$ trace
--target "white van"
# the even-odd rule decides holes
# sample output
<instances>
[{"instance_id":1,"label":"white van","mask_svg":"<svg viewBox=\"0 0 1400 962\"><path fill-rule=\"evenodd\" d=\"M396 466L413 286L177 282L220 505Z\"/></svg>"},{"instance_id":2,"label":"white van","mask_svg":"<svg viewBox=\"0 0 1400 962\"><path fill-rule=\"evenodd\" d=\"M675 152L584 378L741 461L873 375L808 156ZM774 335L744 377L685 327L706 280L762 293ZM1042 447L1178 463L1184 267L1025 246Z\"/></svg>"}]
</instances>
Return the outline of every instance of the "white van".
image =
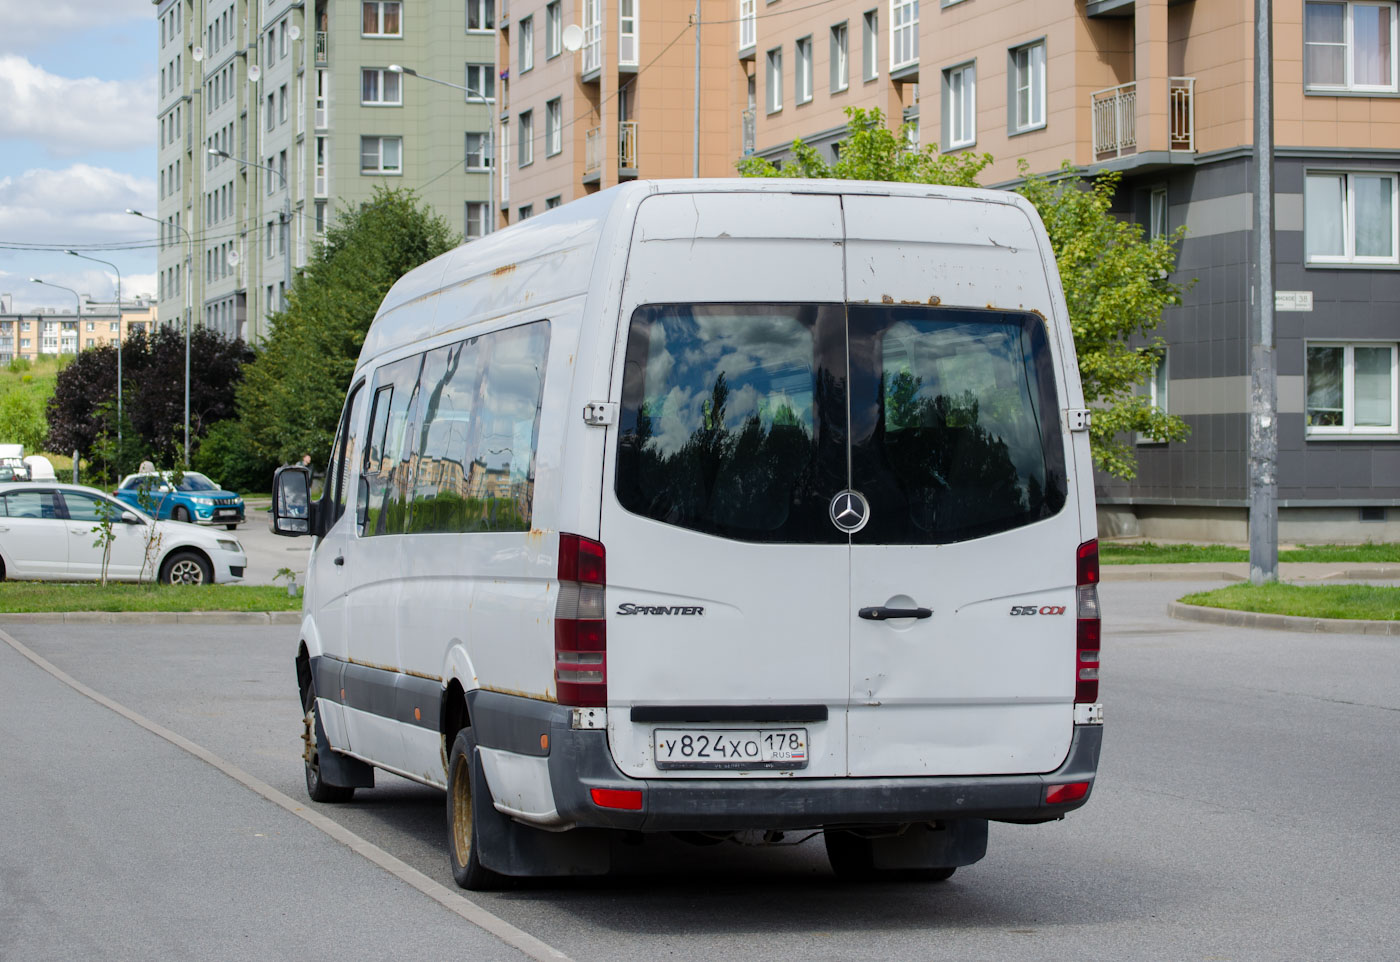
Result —
<instances>
[{"instance_id":1,"label":"white van","mask_svg":"<svg viewBox=\"0 0 1400 962\"><path fill-rule=\"evenodd\" d=\"M447 790L450 863L461 886L486 887L508 876L606 873L617 830L770 841L796 830L821 831L838 876L943 878L984 856L988 823L1056 820L1088 799L1099 757L1097 548L1087 423L1065 305L1045 231L1030 204L1012 193L883 183L765 180L675 181L622 184L472 242L411 271L390 290L362 345L321 499L307 507L307 470L282 467L275 482L274 530L313 536L297 665L305 722L307 788L315 801L343 801L381 769Z\"/></svg>"}]
</instances>

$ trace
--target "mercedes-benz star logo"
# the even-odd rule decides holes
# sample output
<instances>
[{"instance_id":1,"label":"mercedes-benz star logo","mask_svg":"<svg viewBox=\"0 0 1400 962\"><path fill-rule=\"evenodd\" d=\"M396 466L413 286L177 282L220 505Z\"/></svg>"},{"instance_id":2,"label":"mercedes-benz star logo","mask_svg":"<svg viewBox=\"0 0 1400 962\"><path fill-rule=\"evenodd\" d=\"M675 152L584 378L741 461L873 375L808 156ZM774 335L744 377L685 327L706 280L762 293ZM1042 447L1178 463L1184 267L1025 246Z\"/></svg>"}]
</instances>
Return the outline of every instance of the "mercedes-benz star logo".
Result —
<instances>
[{"instance_id":1,"label":"mercedes-benz star logo","mask_svg":"<svg viewBox=\"0 0 1400 962\"><path fill-rule=\"evenodd\" d=\"M855 533L865 526L869 517L868 505L863 496L854 490L845 490L835 496L830 505L830 516L833 524L846 533Z\"/></svg>"}]
</instances>

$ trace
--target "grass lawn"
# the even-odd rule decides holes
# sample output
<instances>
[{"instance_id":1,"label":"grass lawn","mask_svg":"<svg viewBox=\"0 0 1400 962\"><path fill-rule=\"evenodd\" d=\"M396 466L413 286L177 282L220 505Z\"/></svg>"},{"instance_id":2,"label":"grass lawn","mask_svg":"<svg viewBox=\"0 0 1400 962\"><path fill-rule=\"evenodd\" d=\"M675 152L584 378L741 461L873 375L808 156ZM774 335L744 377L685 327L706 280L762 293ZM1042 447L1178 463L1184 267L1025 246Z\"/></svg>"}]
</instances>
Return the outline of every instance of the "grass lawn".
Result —
<instances>
[{"instance_id":1,"label":"grass lawn","mask_svg":"<svg viewBox=\"0 0 1400 962\"><path fill-rule=\"evenodd\" d=\"M265 611L300 610L302 598L289 596L285 586L206 585L200 586L175 586L121 583L109 583L105 588L95 583L73 584L45 582L5 582L0 588L0 613L88 611L166 612L201 611Z\"/></svg>"},{"instance_id":2,"label":"grass lawn","mask_svg":"<svg viewBox=\"0 0 1400 962\"><path fill-rule=\"evenodd\" d=\"M1295 585L1274 583L1263 585L1235 584L1224 588L1188 595L1179 599L1182 604L1305 617L1372 620L1400 620L1400 588L1368 585Z\"/></svg>"},{"instance_id":3,"label":"grass lawn","mask_svg":"<svg viewBox=\"0 0 1400 962\"><path fill-rule=\"evenodd\" d=\"M1161 545L1149 542L1127 544L1100 543L1100 559L1102 564L1146 564L1248 561L1248 549L1227 546L1183 544ZM1367 543L1360 545L1329 545L1303 546L1278 552L1280 562L1371 563L1400 563L1400 543Z\"/></svg>"}]
</instances>

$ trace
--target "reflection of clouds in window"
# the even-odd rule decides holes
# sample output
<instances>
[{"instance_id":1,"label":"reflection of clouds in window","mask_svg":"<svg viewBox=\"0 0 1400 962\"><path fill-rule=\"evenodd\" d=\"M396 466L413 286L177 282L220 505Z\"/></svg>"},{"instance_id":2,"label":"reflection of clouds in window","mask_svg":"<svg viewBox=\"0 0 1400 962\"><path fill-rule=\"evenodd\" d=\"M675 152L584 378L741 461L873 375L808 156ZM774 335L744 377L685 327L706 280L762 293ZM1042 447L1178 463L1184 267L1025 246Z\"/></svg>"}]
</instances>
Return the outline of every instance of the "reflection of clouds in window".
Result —
<instances>
[{"instance_id":1,"label":"reflection of clouds in window","mask_svg":"<svg viewBox=\"0 0 1400 962\"><path fill-rule=\"evenodd\" d=\"M679 451L690 439L693 432L701 422L699 401L700 395L676 385L670 389L659 405L659 412L653 413L651 442L661 454L669 456Z\"/></svg>"}]
</instances>

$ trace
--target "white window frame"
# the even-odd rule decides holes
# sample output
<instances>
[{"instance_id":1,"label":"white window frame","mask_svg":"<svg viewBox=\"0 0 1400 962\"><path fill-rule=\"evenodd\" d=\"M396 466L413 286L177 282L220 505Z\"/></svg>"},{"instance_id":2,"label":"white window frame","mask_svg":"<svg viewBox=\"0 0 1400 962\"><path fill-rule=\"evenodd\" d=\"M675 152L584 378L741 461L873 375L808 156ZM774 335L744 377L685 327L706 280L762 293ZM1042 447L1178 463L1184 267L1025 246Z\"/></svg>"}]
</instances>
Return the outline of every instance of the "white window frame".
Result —
<instances>
[{"instance_id":1,"label":"white window frame","mask_svg":"<svg viewBox=\"0 0 1400 962\"><path fill-rule=\"evenodd\" d=\"M532 70L534 66L533 25L533 16L527 16L520 19L517 26L519 51L518 55L519 69L522 74Z\"/></svg>"},{"instance_id":2,"label":"white window frame","mask_svg":"<svg viewBox=\"0 0 1400 962\"><path fill-rule=\"evenodd\" d=\"M766 51L765 72L765 98L766 112L771 115L781 112L783 95L782 86L782 47L776 47Z\"/></svg>"},{"instance_id":3,"label":"white window frame","mask_svg":"<svg viewBox=\"0 0 1400 962\"><path fill-rule=\"evenodd\" d=\"M562 98L555 98L546 102L545 112L546 126L546 156L554 156L562 152Z\"/></svg>"},{"instance_id":4,"label":"white window frame","mask_svg":"<svg viewBox=\"0 0 1400 962\"><path fill-rule=\"evenodd\" d=\"M756 43L756 0L739 0L739 51L745 51L754 47Z\"/></svg>"},{"instance_id":5,"label":"white window frame","mask_svg":"<svg viewBox=\"0 0 1400 962\"><path fill-rule=\"evenodd\" d=\"M519 134L520 139L519 145L518 167L524 168L534 163L533 122L533 110L520 111L518 116Z\"/></svg>"},{"instance_id":6,"label":"white window frame","mask_svg":"<svg viewBox=\"0 0 1400 962\"><path fill-rule=\"evenodd\" d=\"M1156 358L1150 375L1145 386L1149 406L1154 410L1165 414L1169 412L1169 351L1164 347ZM1137 444L1161 444L1166 443L1138 431L1136 438Z\"/></svg>"},{"instance_id":7,"label":"white window frame","mask_svg":"<svg viewBox=\"0 0 1400 962\"><path fill-rule=\"evenodd\" d=\"M830 56L829 61L830 89L833 94L848 90L850 81L849 64L849 21L844 21L830 26L829 35Z\"/></svg>"},{"instance_id":8,"label":"white window frame","mask_svg":"<svg viewBox=\"0 0 1400 962\"><path fill-rule=\"evenodd\" d=\"M465 86L468 90L464 95L468 102L494 102L496 97L494 65L489 63L467 63L465 69ZM474 71L478 75L476 84L472 83Z\"/></svg>"},{"instance_id":9,"label":"white window frame","mask_svg":"<svg viewBox=\"0 0 1400 962\"><path fill-rule=\"evenodd\" d=\"M1043 39L1012 49L1013 77L1013 93L1012 130L1017 133L1040 129L1046 127L1046 45ZM1023 91L1026 95L1027 116L1021 116Z\"/></svg>"},{"instance_id":10,"label":"white window frame","mask_svg":"<svg viewBox=\"0 0 1400 962\"><path fill-rule=\"evenodd\" d=\"M1304 197L1304 255L1306 264L1400 264L1400 187L1395 173L1383 170L1309 170L1305 172ZM1387 256L1356 255L1356 206L1354 180L1357 176L1387 179L1391 186L1391 254ZM1324 178L1341 178L1344 184L1341 218L1343 234L1343 252L1339 254L1309 254L1307 202L1309 183Z\"/></svg>"},{"instance_id":11,"label":"white window frame","mask_svg":"<svg viewBox=\"0 0 1400 962\"><path fill-rule=\"evenodd\" d=\"M562 11L561 0L553 0L545 7L546 29L545 40L546 60L559 56L562 52Z\"/></svg>"},{"instance_id":12,"label":"white window frame","mask_svg":"<svg viewBox=\"0 0 1400 962\"><path fill-rule=\"evenodd\" d=\"M1305 2L1303 14L1304 78L1305 89L1311 91L1368 91L1393 92L1397 90L1397 41L1400 37L1397 31L1397 4L1391 0L1310 0ZM1361 84L1355 82L1355 12L1357 8L1381 8L1389 10L1389 77L1387 82L1380 84ZM1344 47L1344 78L1341 84L1310 83L1306 76L1308 47ZM1307 8L1315 6L1344 7L1344 37L1341 43L1308 40L1307 34Z\"/></svg>"},{"instance_id":13,"label":"white window frame","mask_svg":"<svg viewBox=\"0 0 1400 962\"><path fill-rule=\"evenodd\" d=\"M795 40L795 70L794 85L795 103L800 105L811 102L813 98L813 62L812 37L809 35Z\"/></svg>"},{"instance_id":14,"label":"white window frame","mask_svg":"<svg viewBox=\"0 0 1400 962\"><path fill-rule=\"evenodd\" d=\"M493 33L495 28L494 15L494 0L467 0L466 29L468 33ZM472 25L475 20L476 26Z\"/></svg>"},{"instance_id":15,"label":"white window frame","mask_svg":"<svg viewBox=\"0 0 1400 962\"><path fill-rule=\"evenodd\" d=\"M638 8L638 0L617 0L618 6L618 63L623 66L638 66L640 46L639 39L639 28L640 20Z\"/></svg>"},{"instance_id":16,"label":"white window frame","mask_svg":"<svg viewBox=\"0 0 1400 962\"><path fill-rule=\"evenodd\" d=\"M1305 344L1304 361L1304 404L1305 436L1312 438L1331 438L1350 436L1368 436L1395 435L1400 432L1400 411L1397 407L1397 396L1400 392L1400 364L1397 357L1400 351L1396 342L1374 341L1307 340ZM1388 348L1391 356L1390 371L1390 425L1355 425L1355 348ZM1308 386L1307 355L1310 348L1343 348L1343 373L1342 398L1343 424L1336 426L1308 425Z\"/></svg>"},{"instance_id":17,"label":"white window frame","mask_svg":"<svg viewBox=\"0 0 1400 962\"><path fill-rule=\"evenodd\" d=\"M485 131L467 131L464 139L465 149L465 170L479 172L485 172L489 170L492 159L491 153L490 134ZM472 138L477 138L476 151L472 149ZM474 156L476 160L475 165L473 161Z\"/></svg>"},{"instance_id":18,"label":"white window frame","mask_svg":"<svg viewBox=\"0 0 1400 962\"><path fill-rule=\"evenodd\" d=\"M394 135L361 136L360 155L360 173L364 175L385 176L401 176L403 172L403 137ZM398 158L398 165L394 167L386 167L384 146L388 142L397 142ZM373 142L377 166L369 167L364 164L370 142Z\"/></svg>"},{"instance_id":19,"label":"white window frame","mask_svg":"<svg viewBox=\"0 0 1400 962\"><path fill-rule=\"evenodd\" d=\"M919 0L890 0L890 68L892 72L919 64Z\"/></svg>"},{"instance_id":20,"label":"white window frame","mask_svg":"<svg viewBox=\"0 0 1400 962\"><path fill-rule=\"evenodd\" d=\"M601 68L602 0L583 0L584 6L583 25L585 33L585 38L582 50L583 56L581 70L585 75Z\"/></svg>"},{"instance_id":21,"label":"white window frame","mask_svg":"<svg viewBox=\"0 0 1400 962\"><path fill-rule=\"evenodd\" d=\"M483 201L466 201L464 211L464 238L468 240L477 239L485 235L487 222L489 218L488 203ZM476 230L472 230L475 221Z\"/></svg>"},{"instance_id":22,"label":"white window frame","mask_svg":"<svg viewBox=\"0 0 1400 962\"><path fill-rule=\"evenodd\" d=\"M878 9L864 11L862 18L862 53L863 57L862 72L862 82L869 82L878 79L879 74L878 65L878 25L879 21Z\"/></svg>"},{"instance_id":23,"label":"white window frame","mask_svg":"<svg viewBox=\"0 0 1400 962\"><path fill-rule=\"evenodd\" d=\"M960 149L976 144L976 64L974 60L947 68L943 72L943 109L945 136L944 149ZM960 102L962 98L966 100L965 113Z\"/></svg>"},{"instance_id":24,"label":"white window frame","mask_svg":"<svg viewBox=\"0 0 1400 962\"><path fill-rule=\"evenodd\" d=\"M361 106L379 107L402 106L403 85L401 75L383 68L361 68L360 100ZM374 76L378 99L365 99L365 83L368 76ZM388 78L392 78L392 82L396 89L397 99L387 99Z\"/></svg>"},{"instance_id":25,"label":"white window frame","mask_svg":"<svg viewBox=\"0 0 1400 962\"><path fill-rule=\"evenodd\" d=\"M360 15L360 22L361 36L365 38L388 37L403 37L403 12L401 0L361 0ZM364 7L374 5L376 9L377 28L374 32L364 33ZM384 28L385 19L385 11L391 7L397 10L398 32L392 33L386 32Z\"/></svg>"},{"instance_id":26,"label":"white window frame","mask_svg":"<svg viewBox=\"0 0 1400 962\"><path fill-rule=\"evenodd\" d=\"M1168 188L1164 187L1156 187L1151 190L1149 196L1148 227L1147 235L1149 240L1169 234Z\"/></svg>"}]
</instances>

